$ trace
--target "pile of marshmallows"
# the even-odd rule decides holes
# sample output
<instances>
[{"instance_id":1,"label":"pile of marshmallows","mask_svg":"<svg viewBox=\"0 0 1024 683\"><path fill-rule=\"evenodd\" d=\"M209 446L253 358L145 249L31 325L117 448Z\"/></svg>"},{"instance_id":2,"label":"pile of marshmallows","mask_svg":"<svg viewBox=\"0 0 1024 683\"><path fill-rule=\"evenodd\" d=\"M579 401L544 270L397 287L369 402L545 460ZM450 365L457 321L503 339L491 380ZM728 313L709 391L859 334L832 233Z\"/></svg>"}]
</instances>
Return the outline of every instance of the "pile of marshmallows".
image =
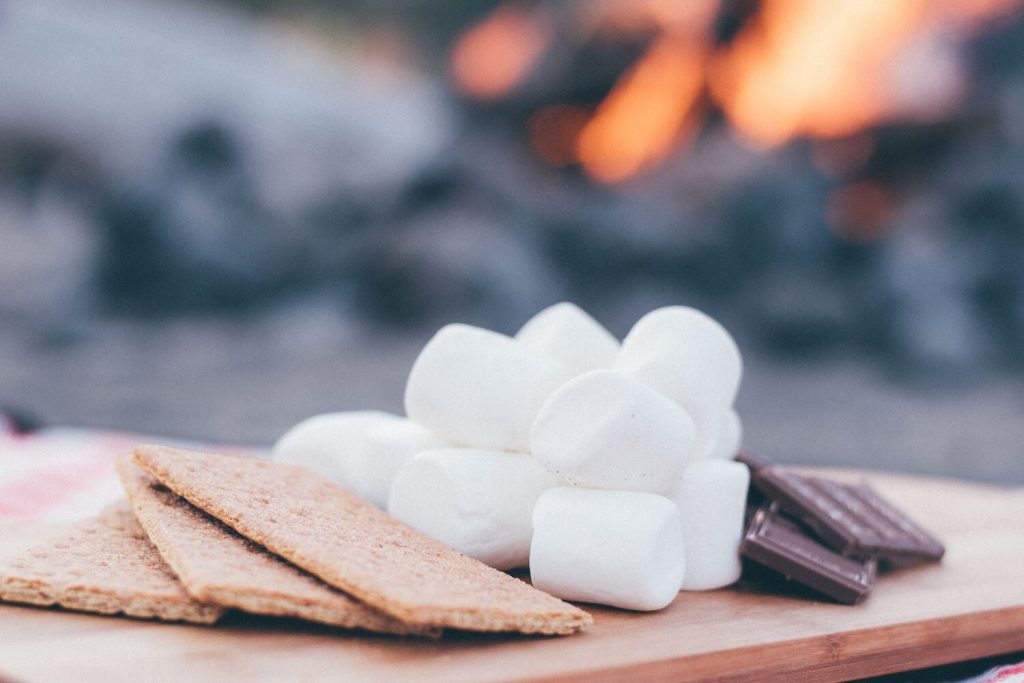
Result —
<instances>
[{"instance_id":1,"label":"pile of marshmallows","mask_svg":"<svg viewBox=\"0 0 1024 683\"><path fill-rule=\"evenodd\" d=\"M661 307L640 319L621 343L575 304L560 303L537 314L513 337L457 323L443 328L424 346L411 371L405 391L406 417L367 411L321 415L298 424L281 438L274 449L276 459L308 465L420 531L500 570L529 566L533 585L562 598L638 610L657 610L670 603L679 590L706 590L731 584L740 577L739 555L749 470L731 459L740 447L741 425L733 406L743 369L740 354L728 331L707 315L688 307Z\"/></svg>"}]
</instances>

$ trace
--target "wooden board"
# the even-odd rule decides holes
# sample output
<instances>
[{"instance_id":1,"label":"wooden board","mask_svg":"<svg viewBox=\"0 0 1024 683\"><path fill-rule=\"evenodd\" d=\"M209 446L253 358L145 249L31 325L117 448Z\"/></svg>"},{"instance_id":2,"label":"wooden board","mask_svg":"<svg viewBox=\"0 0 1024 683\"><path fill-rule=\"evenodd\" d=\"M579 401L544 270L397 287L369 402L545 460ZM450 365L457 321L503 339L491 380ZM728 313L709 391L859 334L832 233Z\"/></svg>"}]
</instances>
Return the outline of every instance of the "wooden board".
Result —
<instances>
[{"instance_id":1,"label":"wooden board","mask_svg":"<svg viewBox=\"0 0 1024 683\"><path fill-rule=\"evenodd\" d=\"M682 593L671 607L651 615L595 608L595 625L585 633L567 638L457 636L435 643L350 635L310 626L236 617L215 628L155 623L0 605L0 674L24 681L290 680L473 681L536 680L686 680L707 678L761 680L771 677L818 681L854 678L1024 650L1024 491L894 475L866 474L867 480L944 538L949 552L942 564L882 575L866 604L850 607L809 600L805 597L756 594L741 588L704 593Z\"/></svg>"}]
</instances>

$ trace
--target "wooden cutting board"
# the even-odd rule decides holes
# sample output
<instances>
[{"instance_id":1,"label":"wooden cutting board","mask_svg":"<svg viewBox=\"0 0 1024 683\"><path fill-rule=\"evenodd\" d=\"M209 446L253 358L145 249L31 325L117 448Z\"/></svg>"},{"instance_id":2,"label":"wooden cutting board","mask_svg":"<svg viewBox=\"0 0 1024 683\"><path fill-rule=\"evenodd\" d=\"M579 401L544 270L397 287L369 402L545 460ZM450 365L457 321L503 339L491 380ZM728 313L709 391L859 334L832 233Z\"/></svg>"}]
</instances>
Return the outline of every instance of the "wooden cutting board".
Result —
<instances>
[{"instance_id":1,"label":"wooden cutting board","mask_svg":"<svg viewBox=\"0 0 1024 683\"><path fill-rule=\"evenodd\" d=\"M883 574L866 603L852 608L813 600L804 595L764 595L743 587L705 593L682 593L672 606L656 613L644 614L594 608L595 626L568 639L455 635L436 643L368 636L354 636L306 625L235 616L215 628L177 625L0 605L0 675L24 681L291 680L425 681L596 680L786 679L823 681L855 678L1024 650L1024 489L1011 490L940 480L891 475L829 472L841 478L864 478L944 539L949 550L942 564Z\"/></svg>"}]
</instances>

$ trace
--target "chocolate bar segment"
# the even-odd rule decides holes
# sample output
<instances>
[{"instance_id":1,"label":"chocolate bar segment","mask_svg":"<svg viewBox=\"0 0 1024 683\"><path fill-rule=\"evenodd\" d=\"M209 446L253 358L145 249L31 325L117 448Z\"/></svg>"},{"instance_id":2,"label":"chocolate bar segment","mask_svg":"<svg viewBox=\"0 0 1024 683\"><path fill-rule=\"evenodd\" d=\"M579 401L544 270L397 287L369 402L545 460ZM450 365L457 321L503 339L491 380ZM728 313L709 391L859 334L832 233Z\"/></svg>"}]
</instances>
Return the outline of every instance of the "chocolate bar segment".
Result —
<instances>
[{"instance_id":1,"label":"chocolate bar segment","mask_svg":"<svg viewBox=\"0 0 1024 683\"><path fill-rule=\"evenodd\" d=\"M863 549L885 547L884 538L858 515L844 501L845 496L836 497L838 484L824 480L805 477L777 466L768 466L758 471L755 476L755 484L765 494L780 505L783 510L794 517L813 531L829 546L844 554L872 554Z\"/></svg>"},{"instance_id":2,"label":"chocolate bar segment","mask_svg":"<svg viewBox=\"0 0 1024 683\"><path fill-rule=\"evenodd\" d=\"M884 538L883 544L874 548L864 548L867 552L875 554L881 559L900 564L917 561L939 561L945 553L944 545L934 536L928 532L882 497L866 484L840 486L843 491L848 494L849 507Z\"/></svg>"},{"instance_id":3,"label":"chocolate bar segment","mask_svg":"<svg viewBox=\"0 0 1024 683\"><path fill-rule=\"evenodd\" d=\"M755 480L758 488L815 533L829 546L845 555L865 557L871 556L897 564L939 560L944 555L944 548L938 540L864 484L850 485L819 478L802 476L777 466L769 466L758 471Z\"/></svg>"},{"instance_id":4,"label":"chocolate bar segment","mask_svg":"<svg viewBox=\"0 0 1024 683\"><path fill-rule=\"evenodd\" d=\"M866 502L864 498L853 491L854 487L828 480L814 478L808 480L812 486L826 494L850 516L871 530L871 534L854 536L846 546L840 549L844 554L864 556L874 555L887 558L915 554L920 544L917 539L901 531L899 527L888 518Z\"/></svg>"},{"instance_id":5,"label":"chocolate bar segment","mask_svg":"<svg viewBox=\"0 0 1024 683\"><path fill-rule=\"evenodd\" d=\"M873 558L862 561L842 556L803 532L796 524L781 514L777 503L758 510L741 545L740 555L782 574L842 603L857 604L868 594L876 576L878 562Z\"/></svg>"}]
</instances>

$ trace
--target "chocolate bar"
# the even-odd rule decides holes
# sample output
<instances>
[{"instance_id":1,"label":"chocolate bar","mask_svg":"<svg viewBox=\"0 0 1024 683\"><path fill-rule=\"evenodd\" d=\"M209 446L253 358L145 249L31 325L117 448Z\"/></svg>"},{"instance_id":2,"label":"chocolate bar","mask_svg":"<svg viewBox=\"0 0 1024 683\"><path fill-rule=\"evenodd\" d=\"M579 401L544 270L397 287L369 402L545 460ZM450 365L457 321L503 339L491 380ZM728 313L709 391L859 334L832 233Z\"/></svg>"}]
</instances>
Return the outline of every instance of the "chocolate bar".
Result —
<instances>
[{"instance_id":1,"label":"chocolate bar","mask_svg":"<svg viewBox=\"0 0 1024 683\"><path fill-rule=\"evenodd\" d=\"M901 564L914 561L939 561L945 553L945 547L940 541L895 507L866 484L841 487L864 506L852 508L869 524L873 526L886 540L886 544L871 551L881 559Z\"/></svg>"},{"instance_id":2,"label":"chocolate bar","mask_svg":"<svg viewBox=\"0 0 1024 683\"><path fill-rule=\"evenodd\" d=\"M741 555L818 591L842 603L857 604L869 593L877 572L877 559L860 560L842 556L805 533L797 524L782 514L776 502L756 512L740 548Z\"/></svg>"},{"instance_id":3,"label":"chocolate bar","mask_svg":"<svg viewBox=\"0 0 1024 683\"><path fill-rule=\"evenodd\" d=\"M873 557L902 564L918 561L936 560L942 557L944 549L941 543L865 485L853 486L819 478L803 476L773 465L760 468L756 473L755 484L764 493L815 533L829 546L847 556Z\"/></svg>"},{"instance_id":4,"label":"chocolate bar","mask_svg":"<svg viewBox=\"0 0 1024 683\"><path fill-rule=\"evenodd\" d=\"M782 509L808 527L832 548L846 554L855 554L849 551L865 546L876 547L882 543L882 538L876 531L867 525L847 507L833 497L834 487L827 486L833 482L806 477L773 464L761 469L755 475L756 486L765 494L780 505Z\"/></svg>"}]
</instances>

